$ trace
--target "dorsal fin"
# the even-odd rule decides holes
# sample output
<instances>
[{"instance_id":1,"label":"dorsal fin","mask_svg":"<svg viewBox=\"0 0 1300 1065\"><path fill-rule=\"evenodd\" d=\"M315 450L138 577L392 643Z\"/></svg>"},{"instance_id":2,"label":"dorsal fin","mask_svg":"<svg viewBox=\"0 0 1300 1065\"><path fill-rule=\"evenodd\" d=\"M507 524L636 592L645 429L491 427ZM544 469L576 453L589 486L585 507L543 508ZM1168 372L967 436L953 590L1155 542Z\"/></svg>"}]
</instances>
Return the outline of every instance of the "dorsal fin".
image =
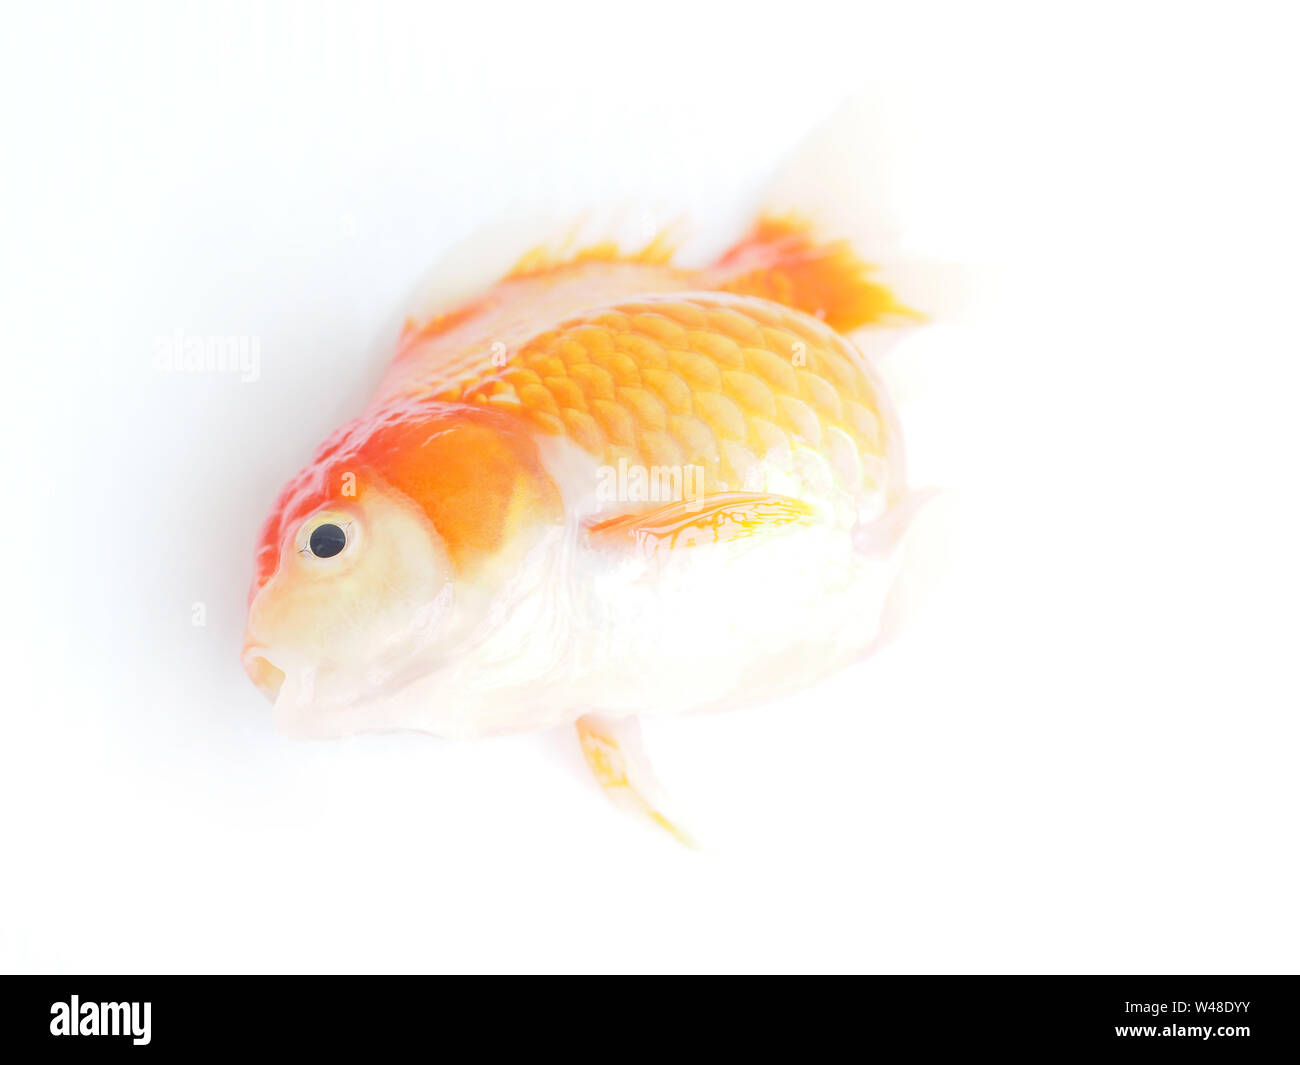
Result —
<instances>
[{"instance_id":1,"label":"dorsal fin","mask_svg":"<svg viewBox=\"0 0 1300 1065\"><path fill-rule=\"evenodd\" d=\"M576 264L593 262L632 263L647 265L669 265L677 248L669 227L658 231L638 250L623 250L616 240L605 240L572 249L568 241L558 247L546 245L535 246L521 256L507 275L507 279L535 276Z\"/></svg>"}]
</instances>

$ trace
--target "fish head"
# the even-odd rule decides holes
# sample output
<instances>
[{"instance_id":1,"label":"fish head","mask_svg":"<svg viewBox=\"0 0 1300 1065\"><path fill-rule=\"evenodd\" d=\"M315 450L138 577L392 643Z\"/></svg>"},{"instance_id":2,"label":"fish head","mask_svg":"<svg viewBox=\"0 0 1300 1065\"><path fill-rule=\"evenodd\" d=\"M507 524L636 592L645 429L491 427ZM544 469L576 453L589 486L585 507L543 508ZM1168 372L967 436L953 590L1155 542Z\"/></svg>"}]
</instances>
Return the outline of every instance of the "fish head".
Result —
<instances>
[{"instance_id":1,"label":"fish head","mask_svg":"<svg viewBox=\"0 0 1300 1065\"><path fill-rule=\"evenodd\" d=\"M489 610L493 591L510 565L521 527L533 528L551 512L544 485L528 462L527 442L509 438L489 416L452 405L407 404L352 422L326 441L312 462L284 488L260 535L242 656L243 666L256 686L273 702L275 727L289 736L319 738L412 726L409 704L393 696L435 670L450 668Z\"/></svg>"}]
</instances>

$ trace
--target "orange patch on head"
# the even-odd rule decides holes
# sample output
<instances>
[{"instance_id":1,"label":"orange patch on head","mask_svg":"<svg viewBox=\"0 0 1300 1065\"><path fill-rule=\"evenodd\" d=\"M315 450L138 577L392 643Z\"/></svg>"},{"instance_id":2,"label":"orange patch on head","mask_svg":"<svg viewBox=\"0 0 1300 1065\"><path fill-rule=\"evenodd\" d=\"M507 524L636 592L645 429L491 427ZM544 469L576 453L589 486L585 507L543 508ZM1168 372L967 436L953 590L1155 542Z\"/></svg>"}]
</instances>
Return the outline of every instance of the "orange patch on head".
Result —
<instances>
[{"instance_id":1,"label":"orange patch on head","mask_svg":"<svg viewBox=\"0 0 1300 1065\"><path fill-rule=\"evenodd\" d=\"M361 459L390 485L424 510L458 571L465 572L498 553L526 526L560 520L562 513L558 491L543 468L534 443L515 421L491 411L467 406L438 404L436 411L417 411L414 417L398 419L376 431L359 452Z\"/></svg>"},{"instance_id":2,"label":"orange patch on head","mask_svg":"<svg viewBox=\"0 0 1300 1065\"><path fill-rule=\"evenodd\" d=\"M321 508L354 504L364 508L367 488L377 480L401 493L425 514L458 572L463 574L500 551L526 526L558 520L562 513L558 492L541 464L535 445L514 421L490 410L428 400L414 400L390 405L340 428L318 451L312 462L283 489L261 533L251 598L276 572L286 538L295 534L303 521Z\"/></svg>"}]
</instances>

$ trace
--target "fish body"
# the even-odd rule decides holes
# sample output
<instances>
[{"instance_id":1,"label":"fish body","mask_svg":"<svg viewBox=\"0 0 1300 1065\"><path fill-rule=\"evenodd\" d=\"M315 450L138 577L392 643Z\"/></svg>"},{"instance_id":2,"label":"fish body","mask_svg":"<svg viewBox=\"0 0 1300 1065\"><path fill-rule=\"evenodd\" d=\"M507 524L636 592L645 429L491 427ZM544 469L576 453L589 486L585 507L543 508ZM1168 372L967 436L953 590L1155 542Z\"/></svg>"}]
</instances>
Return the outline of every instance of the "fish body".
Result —
<instances>
[{"instance_id":1,"label":"fish body","mask_svg":"<svg viewBox=\"0 0 1300 1065\"><path fill-rule=\"evenodd\" d=\"M797 221L765 218L737 245L705 269L676 267L660 240L629 256L600 245L559 261L536 251L496 285L441 314L407 324L388 372L363 414L331 436L281 494L260 538L243 658L251 677L273 699L278 727L307 737L401 728L466 739L577 722L588 760L607 787L624 790L658 818L627 722L644 715L726 709L799 688L862 655L879 636L881 613L896 567L891 518L905 492L901 434L882 381L846 334L910 316L844 243L821 244Z\"/></svg>"}]
</instances>

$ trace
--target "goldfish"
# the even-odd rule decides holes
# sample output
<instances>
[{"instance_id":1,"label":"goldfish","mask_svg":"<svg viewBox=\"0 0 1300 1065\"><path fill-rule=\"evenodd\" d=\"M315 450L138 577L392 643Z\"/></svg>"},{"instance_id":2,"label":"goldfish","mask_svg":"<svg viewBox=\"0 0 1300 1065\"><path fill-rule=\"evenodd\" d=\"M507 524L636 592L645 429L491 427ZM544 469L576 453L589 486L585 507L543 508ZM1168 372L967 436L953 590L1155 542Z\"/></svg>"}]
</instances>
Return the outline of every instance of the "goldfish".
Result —
<instances>
[{"instance_id":1,"label":"goldfish","mask_svg":"<svg viewBox=\"0 0 1300 1065\"><path fill-rule=\"evenodd\" d=\"M290 736L321 737L410 729L456 740L572 725L588 766L609 794L689 842L666 808L640 740L640 717L734 709L797 690L865 656L882 637L884 609L898 566L898 539L909 509L900 426L882 380L850 334L915 318L846 240L823 240L798 217L763 215L740 240L704 267L679 266L665 236L628 252L606 241L563 254L537 247L495 284L426 319L408 319L382 383L360 415L334 432L279 495L259 539L241 662L272 704L275 725Z\"/></svg>"}]
</instances>

